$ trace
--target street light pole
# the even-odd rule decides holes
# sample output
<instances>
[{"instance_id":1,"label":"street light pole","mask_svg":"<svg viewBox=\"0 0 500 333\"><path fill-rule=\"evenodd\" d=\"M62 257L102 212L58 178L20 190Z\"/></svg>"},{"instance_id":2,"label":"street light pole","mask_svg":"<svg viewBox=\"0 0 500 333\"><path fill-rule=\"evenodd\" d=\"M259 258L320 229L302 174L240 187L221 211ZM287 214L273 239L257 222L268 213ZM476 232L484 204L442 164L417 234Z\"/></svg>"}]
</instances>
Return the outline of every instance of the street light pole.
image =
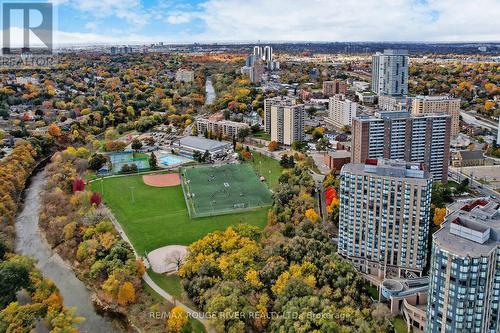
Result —
<instances>
[{"instance_id":1,"label":"street light pole","mask_svg":"<svg viewBox=\"0 0 500 333\"><path fill-rule=\"evenodd\" d=\"M134 187L130 187L131 193L131 197L132 203L135 203L134 193L133 189L134 191Z\"/></svg>"}]
</instances>

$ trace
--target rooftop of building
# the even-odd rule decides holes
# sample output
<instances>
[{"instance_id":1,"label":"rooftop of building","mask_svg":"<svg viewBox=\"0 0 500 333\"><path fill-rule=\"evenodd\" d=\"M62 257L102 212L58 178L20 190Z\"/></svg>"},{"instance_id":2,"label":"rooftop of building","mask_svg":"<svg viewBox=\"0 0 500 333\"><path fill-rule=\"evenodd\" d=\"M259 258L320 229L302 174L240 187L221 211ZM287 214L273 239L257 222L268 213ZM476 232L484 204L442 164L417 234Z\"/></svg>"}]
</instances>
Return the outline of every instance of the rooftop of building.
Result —
<instances>
[{"instance_id":1,"label":"rooftop of building","mask_svg":"<svg viewBox=\"0 0 500 333\"><path fill-rule=\"evenodd\" d=\"M455 98L448 95L436 95L432 96L426 95L418 95L414 97L413 96L412 99L417 100L436 101L449 100L460 100L460 98Z\"/></svg>"},{"instance_id":2,"label":"rooftop of building","mask_svg":"<svg viewBox=\"0 0 500 333\"><path fill-rule=\"evenodd\" d=\"M328 154L330 156L333 158L346 158L351 157L351 152L346 150L337 150L335 151L329 151Z\"/></svg>"},{"instance_id":3,"label":"rooftop of building","mask_svg":"<svg viewBox=\"0 0 500 333\"><path fill-rule=\"evenodd\" d=\"M477 199L453 204L448 207L448 214L440 230L433 235L433 241L440 248L460 257L478 257L482 255L487 255L500 246L500 205L496 202L483 199Z\"/></svg>"},{"instance_id":4,"label":"rooftop of building","mask_svg":"<svg viewBox=\"0 0 500 333\"><path fill-rule=\"evenodd\" d=\"M193 149L204 151L206 150L211 151L223 148L232 144L227 142L208 139L202 137L192 136L187 136L180 139L179 142L180 145Z\"/></svg>"},{"instance_id":5,"label":"rooftop of building","mask_svg":"<svg viewBox=\"0 0 500 333\"><path fill-rule=\"evenodd\" d=\"M232 121L228 120L221 119L215 118L201 118L196 120L199 122L211 122L216 123L222 125L227 124L225 125L230 125L238 127L249 127L249 125L245 123Z\"/></svg>"},{"instance_id":6,"label":"rooftop of building","mask_svg":"<svg viewBox=\"0 0 500 333\"><path fill-rule=\"evenodd\" d=\"M416 114L412 114L408 111L379 111L372 115L361 115L352 118L362 122L367 122L377 120L391 119L422 118L440 118L451 117L450 115L443 113L434 113Z\"/></svg>"},{"instance_id":7,"label":"rooftop of building","mask_svg":"<svg viewBox=\"0 0 500 333\"><path fill-rule=\"evenodd\" d=\"M342 173L346 172L359 174L374 175L382 177L403 178L418 180L426 182L432 178L429 172L423 169L421 163L413 163L400 160L376 159L367 159L365 164L356 164L352 163L344 165L342 169Z\"/></svg>"},{"instance_id":8,"label":"rooftop of building","mask_svg":"<svg viewBox=\"0 0 500 333\"><path fill-rule=\"evenodd\" d=\"M484 153L480 150L468 151L470 150L464 150L458 152L462 160L477 160L484 159Z\"/></svg>"}]
</instances>

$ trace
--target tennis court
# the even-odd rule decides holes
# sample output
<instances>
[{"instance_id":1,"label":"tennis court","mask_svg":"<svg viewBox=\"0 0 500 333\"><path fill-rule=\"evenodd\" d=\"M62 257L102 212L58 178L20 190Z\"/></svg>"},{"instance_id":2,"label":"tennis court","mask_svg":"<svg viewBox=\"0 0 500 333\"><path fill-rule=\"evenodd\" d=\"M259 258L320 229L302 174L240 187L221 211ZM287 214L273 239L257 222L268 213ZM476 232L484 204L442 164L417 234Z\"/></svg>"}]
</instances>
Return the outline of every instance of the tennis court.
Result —
<instances>
[{"instance_id":1,"label":"tennis court","mask_svg":"<svg viewBox=\"0 0 500 333\"><path fill-rule=\"evenodd\" d=\"M144 171L150 169L149 160L147 157L134 158L134 152L116 152L114 153L109 153L108 155L110 159L112 166L112 170L114 174L120 173L122 169L125 164L129 165L136 164L138 171Z\"/></svg>"},{"instance_id":2,"label":"tennis court","mask_svg":"<svg viewBox=\"0 0 500 333\"><path fill-rule=\"evenodd\" d=\"M244 164L231 164L229 165L194 167L189 167L181 169L182 179L182 185L185 198L189 213L191 218L227 214L254 209L271 205L272 201L271 195L266 185L260 181L258 177L250 165Z\"/></svg>"}]
</instances>

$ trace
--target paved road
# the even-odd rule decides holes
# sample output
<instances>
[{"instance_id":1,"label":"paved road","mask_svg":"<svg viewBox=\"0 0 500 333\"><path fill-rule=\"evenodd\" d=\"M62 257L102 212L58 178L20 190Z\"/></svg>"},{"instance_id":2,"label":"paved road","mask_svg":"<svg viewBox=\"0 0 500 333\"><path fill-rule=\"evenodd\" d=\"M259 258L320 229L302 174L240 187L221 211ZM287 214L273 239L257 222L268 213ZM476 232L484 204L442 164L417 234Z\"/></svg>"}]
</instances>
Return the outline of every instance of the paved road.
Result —
<instances>
[{"instance_id":1,"label":"paved road","mask_svg":"<svg viewBox=\"0 0 500 333\"><path fill-rule=\"evenodd\" d=\"M463 121L469 124L479 127L487 128L488 129L495 133L497 133L498 127L498 125L478 119L474 116L464 111L460 111L460 115L462 116Z\"/></svg>"},{"instance_id":2,"label":"paved road","mask_svg":"<svg viewBox=\"0 0 500 333\"><path fill-rule=\"evenodd\" d=\"M500 194L491 188L472 179L468 176L464 174L460 173L460 171L455 168L450 167L448 172L451 179L455 180L455 181L459 182L465 179L466 178L468 178L473 187L484 195L487 196L491 196L497 199L498 200L500 200Z\"/></svg>"}]
</instances>

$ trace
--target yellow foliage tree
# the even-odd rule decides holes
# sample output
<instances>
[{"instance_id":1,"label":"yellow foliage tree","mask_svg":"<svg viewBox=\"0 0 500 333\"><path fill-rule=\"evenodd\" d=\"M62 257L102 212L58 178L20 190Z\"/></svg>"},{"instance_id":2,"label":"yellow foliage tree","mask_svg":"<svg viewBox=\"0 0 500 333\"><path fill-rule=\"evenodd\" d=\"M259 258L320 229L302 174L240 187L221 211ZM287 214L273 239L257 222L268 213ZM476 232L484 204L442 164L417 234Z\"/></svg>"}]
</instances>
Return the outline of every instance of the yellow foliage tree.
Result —
<instances>
[{"instance_id":1,"label":"yellow foliage tree","mask_svg":"<svg viewBox=\"0 0 500 333\"><path fill-rule=\"evenodd\" d=\"M186 311L182 308L178 306L175 306L170 312L170 313L167 320L166 327L168 332L177 333L177 332L181 332L182 328L186 325L188 321L188 317Z\"/></svg>"},{"instance_id":2,"label":"yellow foliage tree","mask_svg":"<svg viewBox=\"0 0 500 333\"><path fill-rule=\"evenodd\" d=\"M135 293L135 289L131 282L126 282L124 283L123 283L119 290L117 300L119 305L125 306L129 304L134 302L136 297Z\"/></svg>"},{"instance_id":3,"label":"yellow foliage tree","mask_svg":"<svg viewBox=\"0 0 500 333\"><path fill-rule=\"evenodd\" d=\"M309 208L311 209L306 210L305 215L305 217L311 221L311 222L316 223L319 218L319 216L313 208Z\"/></svg>"},{"instance_id":4,"label":"yellow foliage tree","mask_svg":"<svg viewBox=\"0 0 500 333\"><path fill-rule=\"evenodd\" d=\"M441 225L442 221L443 222L446 215L446 208L435 208L434 214L433 221L435 225Z\"/></svg>"}]
</instances>

